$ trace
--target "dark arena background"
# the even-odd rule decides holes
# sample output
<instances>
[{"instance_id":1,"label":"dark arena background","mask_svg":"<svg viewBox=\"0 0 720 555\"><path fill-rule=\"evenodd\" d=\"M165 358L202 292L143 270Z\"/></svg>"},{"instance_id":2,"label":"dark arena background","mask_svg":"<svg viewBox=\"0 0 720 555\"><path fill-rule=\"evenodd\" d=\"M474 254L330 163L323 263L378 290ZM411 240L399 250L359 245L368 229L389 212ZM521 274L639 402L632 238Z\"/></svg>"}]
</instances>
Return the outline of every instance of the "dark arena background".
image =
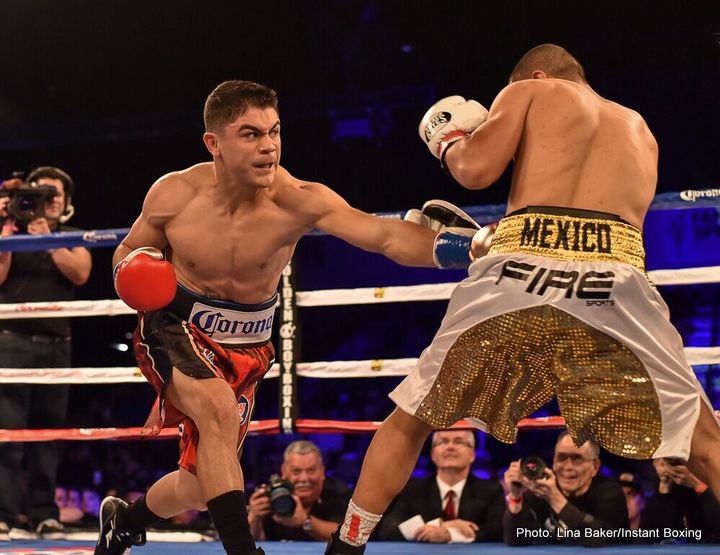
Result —
<instances>
[{"instance_id":1,"label":"dark arena background","mask_svg":"<svg viewBox=\"0 0 720 555\"><path fill-rule=\"evenodd\" d=\"M716 410L720 404L720 330L720 110L720 3L713 1L422 1L368 0L236 1L2 0L0 10L0 180L42 165L56 165L74 176L76 214L69 224L84 230L126 229L135 221L148 187L165 173L211 159L201 140L203 103L210 90L226 79L248 79L266 84L278 90L283 139L282 164L297 177L326 184L360 210L397 214L433 198L446 199L487 220L508 197L509 171L490 189L468 192L447 176L417 136L418 121L437 99L456 93L490 106L519 57L536 44L551 42L565 47L584 64L590 85L601 95L640 112L657 138L660 150L658 195L645 227L648 271L715 267L715 280L657 282L688 348L708 348L709 355L693 367ZM354 486L373 426L328 428L301 426L302 421L378 422L394 407L386 395L403 378L383 373L387 361L416 358L432 338L448 304L446 297L424 302L352 302L296 307L297 329L291 362L367 361L369 378L349 370L342 377L295 373L289 424L248 437L242 458L248 492L279 470L286 444L307 437L322 447L327 473ZM177 440L139 441L121 433L114 441L63 440L58 484L73 490L140 492L177 465ZM464 272L406 268L316 233L301 240L293 260L293 292L371 287L382 298L382 288L458 282ZM113 383L75 383L71 388L67 428L131 428L142 426L155 394L144 381ZM131 344L135 315L73 317L73 368L135 368ZM504 445L479 432L474 474L500 480L509 462L533 451L551 460L557 427L521 430L516 445ZM90 282L76 291L79 300L114 299L110 248L92 248L93 266ZM77 539L57 542L16 541L0 543L0 553L92 553L91 531ZM508 553L509 547L371 543L366 553ZM254 420L269 421L283 416L280 380L270 377L261 385ZM610 476L632 470L649 493L655 486L652 464L621 459L602 452L603 472ZM678 545L601 548L600 553L718 553L719 546ZM152 542L133 553L221 553L220 543L172 544ZM322 553L320 544L265 544L267 554ZM426 446L414 473L419 476L434 472ZM531 547L530 553L575 552L581 548ZM558 416L558 407L551 404L532 416Z\"/></svg>"}]
</instances>

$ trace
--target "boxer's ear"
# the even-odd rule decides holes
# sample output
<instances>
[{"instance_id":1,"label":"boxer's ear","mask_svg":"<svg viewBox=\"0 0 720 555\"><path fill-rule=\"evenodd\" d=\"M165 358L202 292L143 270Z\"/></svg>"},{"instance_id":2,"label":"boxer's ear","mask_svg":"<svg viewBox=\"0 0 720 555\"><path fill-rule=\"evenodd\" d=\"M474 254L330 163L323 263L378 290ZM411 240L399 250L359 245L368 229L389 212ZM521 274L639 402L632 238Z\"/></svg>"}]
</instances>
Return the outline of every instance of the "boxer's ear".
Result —
<instances>
[{"instance_id":1,"label":"boxer's ear","mask_svg":"<svg viewBox=\"0 0 720 555\"><path fill-rule=\"evenodd\" d=\"M219 138L216 133L208 132L203 133L203 141L206 147L213 157L218 156L220 153Z\"/></svg>"}]
</instances>

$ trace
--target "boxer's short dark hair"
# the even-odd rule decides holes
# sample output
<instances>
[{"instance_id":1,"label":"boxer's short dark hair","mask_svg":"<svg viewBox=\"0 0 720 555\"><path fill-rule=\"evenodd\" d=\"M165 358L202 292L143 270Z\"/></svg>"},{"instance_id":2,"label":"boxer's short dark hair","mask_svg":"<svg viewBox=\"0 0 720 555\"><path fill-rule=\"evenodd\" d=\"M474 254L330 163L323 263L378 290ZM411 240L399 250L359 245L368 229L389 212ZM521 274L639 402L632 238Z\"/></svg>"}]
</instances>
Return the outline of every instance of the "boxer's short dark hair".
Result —
<instances>
[{"instance_id":1,"label":"boxer's short dark hair","mask_svg":"<svg viewBox=\"0 0 720 555\"><path fill-rule=\"evenodd\" d=\"M271 108L278 112L278 104L277 93L271 88L251 81L231 80L219 84L207 97L204 108L204 121L206 131L215 132L220 130L226 125L245 113L251 108Z\"/></svg>"},{"instance_id":2,"label":"boxer's short dark hair","mask_svg":"<svg viewBox=\"0 0 720 555\"><path fill-rule=\"evenodd\" d=\"M562 47L552 44L542 44L531 49L522 57L513 70L510 77L510 82L531 78L533 70L543 70L549 77L565 79L573 81L587 82L584 69L575 57Z\"/></svg>"}]
</instances>

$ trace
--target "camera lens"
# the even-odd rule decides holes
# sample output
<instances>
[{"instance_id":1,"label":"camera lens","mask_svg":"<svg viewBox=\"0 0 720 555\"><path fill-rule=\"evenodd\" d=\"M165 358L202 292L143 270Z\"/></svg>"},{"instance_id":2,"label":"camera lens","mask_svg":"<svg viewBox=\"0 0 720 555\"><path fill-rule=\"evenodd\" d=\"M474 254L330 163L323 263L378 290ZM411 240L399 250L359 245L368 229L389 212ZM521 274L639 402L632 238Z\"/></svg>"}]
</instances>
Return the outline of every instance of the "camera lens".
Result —
<instances>
[{"instance_id":1,"label":"camera lens","mask_svg":"<svg viewBox=\"0 0 720 555\"><path fill-rule=\"evenodd\" d=\"M545 476L546 462L541 458L535 455L531 455L521 459L520 465L521 473L527 478L531 480L537 480L542 478Z\"/></svg>"},{"instance_id":2,"label":"camera lens","mask_svg":"<svg viewBox=\"0 0 720 555\"><path fill-rule=\"evenodd\" d=\"M7 209L8 214L16 219L17 223L25 224L32 220L44 216L44 203L35 191L21 188L12 192L11 200L8 204Z\"/></svg>"},{"instance_id":3,"label":"camera lens","mask_svg":"<svg viewBox=\"0 0 720 555\"><path fill-rule=\"evenodd\" d=\"M272 475L270 481L267 494L270 500L271 508L274 513L280 516L290 516L294 514L296 506L295 500L292 496L293 487L291 483L282 479L277 475Z\"/></svg>"},{"instance_id":4,"label":"camera lens","mask_svg":"<svg viewBox=\"0 0 720 555\"><path fill-rule=\"evenodd\" d=\"M270 496L271 506L274 513L280 516L291 516L295 510L295 501L287 489L283 488L279 488L272 491Z\"/></svg>"},{"instance_id":5,"label":"camera lens","mask_svg":"<svg viewBox=\"0 0 720 555\"><path fill-rule=\"evenodd\" d=\"M37 199L34 197L28 197L22 196L18 198L18 209L24 212L26 211L33 212L37 209Z\"/></svg>"}]
</instances>

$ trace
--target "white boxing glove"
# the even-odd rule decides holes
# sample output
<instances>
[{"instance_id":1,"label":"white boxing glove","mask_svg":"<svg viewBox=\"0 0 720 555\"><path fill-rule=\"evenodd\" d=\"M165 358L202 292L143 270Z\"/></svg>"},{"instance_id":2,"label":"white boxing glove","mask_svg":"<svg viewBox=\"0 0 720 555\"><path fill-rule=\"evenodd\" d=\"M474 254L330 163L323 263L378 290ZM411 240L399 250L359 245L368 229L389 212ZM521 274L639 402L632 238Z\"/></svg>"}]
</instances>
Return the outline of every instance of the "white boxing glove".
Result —
<instances>
[{"instance_id":1,"label":"white boxing glove","mask_svg":"<svg viewBox=\"0 0 720 555\"><path fill-rule=\"evenodd\" d=\"M493 222L482 227L472 237L470 250L472 259L476 259L486 255L490 249L494 235L498 226L498 222Z\"/></svg>"},{"instance_id":2,"label":"white boxing glove","mask_svg":"<svg viewBox=\"0 0 720 555\"><path fill-rule=\"evenodd\" d=\"M476 222L466 213L463 210L449 202L442 200L434 199L426 202L423 206L421 210L415 209L411 209L405 214L404 219L424 226L435 231L440 231L447 227L469 228L475 230L479 229L481 226Z\"/></svg>"},{"instance_id":3,"label":"white boxing glove","mask_svg":"<svg viewBox=\"0 0 720 555\"><path fill-rule=\"evenodd\" d=\"M488 110L474 100L466 100L461 96L455 95L442 99L432 106L424 115L419 126L419 134L421 138L427 145L433 155L439 159L444 168L444 158L446 149L456 141L466 137L487 120Z\"/></svg>"}]
</instances>

